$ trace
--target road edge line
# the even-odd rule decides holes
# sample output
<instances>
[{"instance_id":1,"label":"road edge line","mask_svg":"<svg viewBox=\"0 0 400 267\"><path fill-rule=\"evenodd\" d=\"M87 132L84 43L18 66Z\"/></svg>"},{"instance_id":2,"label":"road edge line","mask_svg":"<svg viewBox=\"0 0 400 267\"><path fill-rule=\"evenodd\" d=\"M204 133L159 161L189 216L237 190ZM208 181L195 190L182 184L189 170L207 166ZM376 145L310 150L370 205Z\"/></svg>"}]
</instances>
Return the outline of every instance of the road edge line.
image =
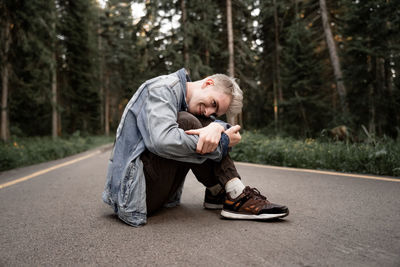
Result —
<instances>
[{"instance_id":1,"label":"road edge line","mask_svg":"<svg viewBox=\"0 0 400 267\"><path fill-rule=\"evenodd\" d=\"M59 164L43 170L38 171L26 176L18 178L14 180L1 184L0 185L0 189L2 189L16 184L33 178L49 172L72 164L77 162L91 157L101 153L101 152L102 151L98 150L96 151L84 156Z\"/></svg>"},{"instance_id":2,"label":"road edge line","mask_svg":"<svg viewBox=\"0 0 400 267\"><path fill-rule=\"evenodd\" d=\"M250 166L257 167L272 169L283 170L299 172L313 173L331 175L339 176L343 176L362 179L378 180L382 181L399 182L400 182L400 179L396 178L389 178L376 176L362 175L357 174L343 173L331 171L314 170L310 169L292 168L288 167L272 166L259 164L243 162L235 162L235 164L246 166Z\"/></svg>"}]
</instances>

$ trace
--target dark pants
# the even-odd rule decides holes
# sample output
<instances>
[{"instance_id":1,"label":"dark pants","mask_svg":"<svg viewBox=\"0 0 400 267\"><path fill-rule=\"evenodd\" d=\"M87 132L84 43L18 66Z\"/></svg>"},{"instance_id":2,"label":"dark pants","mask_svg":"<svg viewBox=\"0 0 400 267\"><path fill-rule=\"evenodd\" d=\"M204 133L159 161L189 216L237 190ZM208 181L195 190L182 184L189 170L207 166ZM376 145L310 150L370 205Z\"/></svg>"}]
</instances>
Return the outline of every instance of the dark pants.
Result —
<instances>
[{"instance_id":1,"label":"dark pants","mask_svg":"<svg viewBox=\"0 0 400 267\"><path fill-rule=\"evenodd\" d=\"M148 215L162 207L174 194L179 188L184 181L186 176L190 168L196 177L204 186L209 187L213 186L219 183L223 186L231 179L235 177L240 177L236 169L232 160L228 155L219 162L208 160L201 164L197 164L177 161L160 157L147 150L141 154L141 159L144 165L144 170L146 182L146 201ZM206 126L211 123L211 119L204 117L197 117L187 112L180 112L178 115L178 124L183 130L196 129Z\"/></svg>"}]
</instances>

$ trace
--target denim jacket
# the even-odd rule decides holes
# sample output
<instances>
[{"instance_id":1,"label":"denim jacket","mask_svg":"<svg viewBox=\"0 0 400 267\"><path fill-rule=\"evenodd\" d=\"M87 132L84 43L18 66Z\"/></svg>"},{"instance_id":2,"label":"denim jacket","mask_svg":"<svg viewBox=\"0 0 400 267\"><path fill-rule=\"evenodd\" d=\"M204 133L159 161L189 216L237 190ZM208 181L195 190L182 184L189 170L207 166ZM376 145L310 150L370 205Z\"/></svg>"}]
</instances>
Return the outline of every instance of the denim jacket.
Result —
<instances>
[{"instance_id":1,"label":"denim jacket","mask_svg":"<svg viewBox=\"0 0 400 267\"><path fill-rule=\"evenodd\" d=\"M198 135L186 135L183 129L178 128L177 118L178 112L187 110L186 98L186 82L190 80L185 70L181 69L173 74L160 76L149 80L142 84L130 100L124 111L119 125L117 129L115 142L109 161L105 189L102 196L104 202L110 205L117 214L119 218L129 225L138 226L145 224L147 220L146 201L146 186L142 162L139 157L146 148L153 153L163 157L186 162L201 163L208 159L219 161L228 151L229 137L223 133L218 147L214 152L203 155L196 153L196 147L198 139ZM168 205L173 206L179 203L181 189L176 192L175 197ZM228 124L219 121L226 129Z\"/></svg>"}]
</instances>

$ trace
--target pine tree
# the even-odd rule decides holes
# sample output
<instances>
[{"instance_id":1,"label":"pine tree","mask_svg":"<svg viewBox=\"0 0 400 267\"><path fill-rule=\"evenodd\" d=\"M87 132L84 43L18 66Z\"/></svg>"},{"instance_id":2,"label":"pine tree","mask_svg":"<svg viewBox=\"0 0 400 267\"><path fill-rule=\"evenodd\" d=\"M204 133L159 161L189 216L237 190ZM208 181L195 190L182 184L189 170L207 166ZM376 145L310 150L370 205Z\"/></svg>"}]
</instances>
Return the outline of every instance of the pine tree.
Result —
<instances>
[{"instance_id":1,"label":"pine tree","mask_svg":"<svg viewBox=\"0 0 400 267\"><path fill-rule=\"evenodd\" d=\"M220 26L217 18L218 10L215 1L206 0L202 2L196 1L188 1L186 5L188 16L186 23L186 38L188 45L189 62L188 69L189 67L191 77L195 80L204 78L208 75L213 74L213 67L211 63L213 59L213 55L219 52L220 43L218 39Z\"/></svg>"},{"instance_id":2,"label":"pine tree","mask_svg":"<svg viewBox=\"0 0 400 267\"><path fill-rule=\"evenodd\" d=\"M258 128L266 127L296 135L303 135L318 134L331 120L330 103L326 96L332 95L324 88L331 88L320 77L326 77L325 59L327 55L321 47L323 33L319 24L318 1L313 0L293 1L271 1L261 1L257 39L261 42L258 47L260 60L257 66L259 76L257 80L259 84L255 90L250 92L250 100L254 104L249 107L252 111L251 124ZM256 117L256 114L263 114L263 116ZM313 114L320 114L315 118Z\"/></svg>"},{"instance_id":3,"label":"pine tree","mask_svg":"<svg viewBox=\"0 0 400 267\"><path fill-rule=\"evenodd\" d=\"M115 129L122 114L123 107L131 96L131 87L136 76L135 69L137 63L140 59L134 54L135 48L133 35L136 34L133 24L131 5L129 1L117 1L113 0L108 2L105 8L101 13L100 18L100 32L99 41L101 45L100 55L101 59L101 73L102 91L101 89L104 124L104 130L107 136L111 129Z\"/></svg>"},{"instance_id":4,"label":"pine tree","mask_svg":"<svg viewBox=\"0 0 400 267\"><path fill-rule=\"evenodd\" d=\"M386 133L394 137L398 134L398 130L400 126L400 118L397 111L400 106L399 98L398 75L400 70L399 63L399 58L400 47L397 41L399 37L399 29L400 13L396 11L396 1L379 1L367 2L341 1L343 11L340 27L343 34L342 43L345 54L345 76L351 88L349 99L353 104L351 111L355 119L355 126L366 125L371 134L382 135Z\"/></svg>"},{"instance_id":5,"label":"pine tree","mask_svg":"<svg viewBox=\"0 0 400 267\"><path fill-rule=\"evenodd\" d=\"M277 63L278 53L280 53L282 31L284 23L283 16L286 3L281 1L277 1L275 6L272 0L270 1L261 1L259 6L258 29L256 37L259 43L257 46L259 61L257 65L257 71L258 75L256 76L257 86L254 90L249 91L248 97L250 102L254 104L249 107L251 116L248 116L250 120L250 125L257 128L264 128L272 124L276 132L278 124L278 104ZM258 114L264 114L260 117Z\"/></svg>"},{"instance_id":6,"label":"pine tree","mask_svg":"<svg viewBox=\"0 0 400 267\"><path fill-rule=\"evenodd\" d=\"M1 140L6 141L8 140L9 132L8 123L8 98L9 88L10 66L10 48L12 41L11 31L14 25L12 27L11 21L15 6L10 3L10 1L0 3L0 10L1 18L0 22L1 32L0 38L1 42L1 47L0 54L2 63L0 67L1 71L1 83L2 87L1 108Z\"/></svg>"},{"instance_id":7,"label":"pine tree","mask_svg":"<svg viewBox=\"0 0 400 267\"><path fill-rule=\"evenodd\" d=\"M312 38L312 34L310 29L307 25L304 20L297 18L292 25L286 28L285 37L286 42L282 52L282 74L283 86L285 93L285 100L281 103L285 111L282 118L285 122L284 127L286 131L292 135L305 136L310 137L316 135L329 118L329 113L327 107L321 100L323 95L321 91L321 71L322 67L314 53L316 45Z\"/></svg>"},{"instance_id":8,"label":"pine tree","mask_svg":"<svg viewBox=\"0 0 400 267\"><path fill-rule=\"evenodd\" d=\"M10 133L17 135L38 135L49 134L51 127L51 103L50 98L51 94L49 65L50 66L52 60L51 55L51 48L48 41L52 32L49 22L51 19L51 8L46 1L39 0L32 2L14 2L16 9L12 11L13 21L12 46L10 47L11 57L8 58L12 75L9 81L10 88L9 109L9 118L11 122ZM37 121L41 122L39 125Z\"/></svg>"},{"instance_id":9,"label":"pine tree","mask_svg":"<svg viewBox=\"0 0 400 267\"><path fill-rule=\"evenodd\" d=\"M62 95L63 109L63 128L69 133L73 133L77 131L81 131L85 133L96 133L99 129L99 94L96 83L97 81L97 73L95 63L97 44L95 36L95 27L97 20L93 2L89 0L70 1L60 0L60 6L62 10L62 26L61 33L63 37L63 43L64 49L62 57L65 58L62 72L63 86Z\"/></svg>"}]
</instances>

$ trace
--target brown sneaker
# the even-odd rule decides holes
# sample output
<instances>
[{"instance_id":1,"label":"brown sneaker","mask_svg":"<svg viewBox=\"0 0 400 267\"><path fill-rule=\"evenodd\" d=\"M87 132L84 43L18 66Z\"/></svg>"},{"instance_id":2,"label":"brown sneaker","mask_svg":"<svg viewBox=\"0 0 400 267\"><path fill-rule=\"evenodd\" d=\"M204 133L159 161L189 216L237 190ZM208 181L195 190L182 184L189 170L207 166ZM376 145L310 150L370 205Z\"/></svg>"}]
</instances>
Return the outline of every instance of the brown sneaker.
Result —
<instances>
[{"instance_id":1,"label":"brown sneaker","mask_svg":"<svg viewBox=\"0 0 400 267\"><path fill-rule=\"evenodd\" d=\"M242 191L244 192L235 199L230 198L229 194L226 194L226 197L221 214L222 217L233 219L250 219L261 220L277 218L281 218L287 216L289 212L288 208L285 206L274 204L268 201L265 196L261 195L259 191L255 188L251 188L248 186Z\"/></svg>"}]
</instances>

